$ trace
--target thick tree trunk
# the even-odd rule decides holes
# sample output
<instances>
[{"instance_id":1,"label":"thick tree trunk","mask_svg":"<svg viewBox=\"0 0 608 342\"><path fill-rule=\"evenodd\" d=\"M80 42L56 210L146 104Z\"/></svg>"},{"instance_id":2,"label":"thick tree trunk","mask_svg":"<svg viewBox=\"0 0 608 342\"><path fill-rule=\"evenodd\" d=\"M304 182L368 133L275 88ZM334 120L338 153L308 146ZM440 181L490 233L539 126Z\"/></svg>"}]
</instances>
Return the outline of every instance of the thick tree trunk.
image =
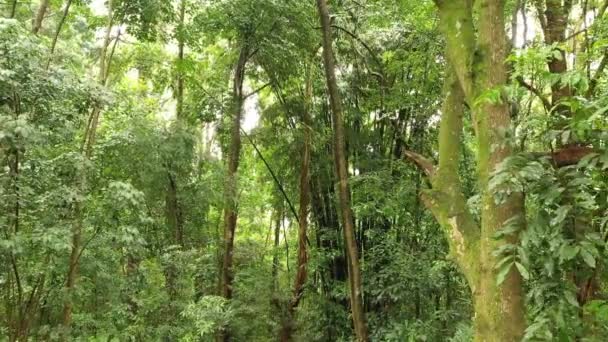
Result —
<instances>
[{"instance_id":1,"label":"thick tree trunk","mask_svg":"<svg viewBox=\"0 0 608 342\"><path fill-rule=\"evenodd\" d=\"M477 33L473 24L473 12L471 0L434 0L439 7L440 25L446 38L448 59L454 74L455 83L448 77L447 96L443 111L439 140L439 167L436 171L431 163L414 155L407 155L427 171L427 175L433 180L433 190L424 195L425 204L431 209L448 234L451 250L467 279L473 295L475 312L475 341L521 341L525 328L525 314L523 303L521 276L514 266L502 284L497 284L496 258L493 253L501 246L507 243L518 243L518 232L498 241L494 237L506 221L517 216L522 218L520 230L524 228L525 211L521 194L514 194L498 205L489 186L490 176L500 163L513 154L503 134L510 127L510 117L508 109L504 102L494 103L476 100L490 90L500 89L507 81L506 61L507 39L504 28L504 0L482 0L479 4L479 24ZM481 221L479 227L469 212L458 178L459 144L453 142L461 141L463 108L462 100L467 101L472 111L472 118L477 140L478 185L482 196Z\"/></svg>"},{"instance_id":2,"label":"thick tree trunk","mask_svg":"<svg viewBox=\"0 0 608 342\"><path fill-rule=\"evenodd\" d=\"M497 275L496 265L498 261L494 252L505 243L518 244L518 233L510 235L505 241L494 239L495 234L501 229L506 221L517 216L521 218L522 230L525 213L522 194L512 194L503 204L496 204L493 193L489 187L490 176L499 165L512 154L511 148L505 140L504 134L511 126L509 110L504 100L496 104L487 102L474 112L478 123L477 139L478 143L478 168L480 189L483 189L481 217L480 270L478 290L475 294L476 322L476 340L481 341L520 341L526 326L521 279L519 272L513 267L502 285L497 285L496 279ZM479 36L479 51L485 57L477 68L480 72L476 81L479 90L478 95L487 90L496 89L503 86L507 83L506 59L507 55L506 38L504 30L504 0L484 0L481 5L484 10L480 13Z\"/></svg>"},{"instance_id":3,"label":"thick tree trunk","mask_svg":"<svg viewBox=\"0 0 608 342\"><path fill-rule=\"evenodd\" d=\"M333 124L334 146L334 163L337 176L340 207L347 258L349 275L351 309L356 336L359 341L368 341L369 339L365 314L363 304L363 294L361 274L359 262L358 249L356 244L354 228L354 220L350 200L350 191L348 183L348 170L345 153L345 142L343 117L341 99L336 80L332 43L331 27L328 8L326 0L317 0L317 4L319 13L323 37L323 54L327 85L329 93Z\"/></svg>"},{"instance_id":4,"label":"thick tree trunk","mask_svg":"<svg viewBox=\"0 0 608 342\"><path fill-rule=\"evenodd\" d=\"M48 8L50 0L41 0L40 3L36 16L33 21L32 29L32 33L37 35L42 27L42 24Z\"/></svg>"},{"instance_id":5,"label":"thick tree trunk","mask_svg":"<svg viewBox=\"0 0 608 342\"><path fill-rule=\"evenodd\" d=\"M241 134L240 136L242 114L245 97L243 93L243 86L247 62L250 54L250 49L248 42L244 42L234 71L233 90L233 110L230 145L228 155L228 166L225 184L224 203L224 251L221 275L221 288L222 296L227 299L232 299L232 290L234 276L233 271L233 255L234 241L237 222L237 206L238 196L237 185L238 177L237 173L240 159L241 145ZM226 329L219 332L219 339L225 341L231 341L230 332Z\"/></svg>"}]
</instances>

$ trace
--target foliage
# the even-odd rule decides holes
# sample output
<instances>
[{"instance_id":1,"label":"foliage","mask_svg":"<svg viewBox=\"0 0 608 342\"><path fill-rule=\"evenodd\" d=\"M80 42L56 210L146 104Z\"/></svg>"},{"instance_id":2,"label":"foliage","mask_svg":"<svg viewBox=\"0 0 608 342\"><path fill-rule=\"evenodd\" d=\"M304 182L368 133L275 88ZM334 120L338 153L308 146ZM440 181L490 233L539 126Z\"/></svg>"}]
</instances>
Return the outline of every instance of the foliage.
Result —
<instances>
[{"instance_id":1,"label":"foliage","mask_svg":"<svg viewBox=\"0 0 608 342\"><path fill-rule=\"evenodd\" d=\"M293 328L295 341L352 341L354 336L349 298L349 274L332 153L332 122L322 58L318 15L313 1L247 0L195 1L191 0L73 1L64 19L65 1L50 1L38 33L31 32L32 12L24 2L4 1L0 30L0 340L167 341L209 341L228 330L234 341L275 341L286 326ZM503 287L513 273L521 276L526 299L527 326L524 341L604 341L608 335L607 267L608 205L608 104L606 75L607 15L599 16L600 1L575 1L574 10L595 17L592 24L570 14L568 40L547 43L532 1L495 1L507 4L505 15L510 20L517 8L537 35L515 45L507 59L509 82L482 91L473 99L457 99L466 104L456 143L460 156L455 172L474 223L481 221L485 203L476 157L486 146L478 144L477 108L507 105L514 125L493 133L500 143L489 147L493 151L510 145L515 152L491 173L488 190L498 206L518 194L525 198L525 210L504 222L494 241L509 241L491 252L496 261L489 284ZM346 150L357 246L362 270L364 308L372 341L470 341L476 337L476 293L454 256L452 234L428 207L426 195L436 182L404 157L406 150L427 156L429 164L441 165L438 138L444 116L442 84L451 72L445 50L446 36L439 30L438 1L330 1L338 86L343 98ZM223 232L227 156L235 97L235 66L243 46L249 47L244 77L244 116L239 137L243 147L237 175L237 225L234 248L230 250ZM312 134L307 240L298 241L300 178L306 129ZM303 241L308 249L307 277L301 299L290 313L299 244ZM234 257L233 299L224 298L218 286L224 252ZM548 65L567 56L564 72L553 72ZM77 270L73 286L68 286L70 270ZM177 118L178 103L183 103L183 114Z\"/></svg>"}]
</instances>

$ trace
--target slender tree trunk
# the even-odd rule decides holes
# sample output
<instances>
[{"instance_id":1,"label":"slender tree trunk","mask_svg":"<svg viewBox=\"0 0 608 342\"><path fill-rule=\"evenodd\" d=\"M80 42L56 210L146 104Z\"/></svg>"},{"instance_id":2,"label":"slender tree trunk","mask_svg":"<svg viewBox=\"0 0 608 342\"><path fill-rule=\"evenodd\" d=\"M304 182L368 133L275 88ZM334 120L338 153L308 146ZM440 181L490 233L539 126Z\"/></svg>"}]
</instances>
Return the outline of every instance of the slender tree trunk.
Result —
<instances>
[{"instance_id":1,"label":"slender tree trunk","mask_svg":"<svg viewBox=\"0 0 608 342\"><path fill-rule=\"evenodd\" d=\"M338 187L341 216L346 250L349 275L350 295L351 308L355 333L359 341L369 341L366 319L363 304L363 294L361 274L359 262L358 249L356 244L354 228L354 220L350 200L350 191L348 183L348 170L345 153L345 142L343 116L341 99L336 80L332 44L332 35L328 8L326 0L316 0L319 13L323 38L323 55L327 85L329 93L333 124L334 146L334 159L335 169L339 183Z\"/></svg>"},{"instance_id":2,"label":"slender tree trunk","mask_svg":"<svg viewBox=\"0 0 608 342\"><path fill-rule=\"evenodd\" d=\"M168 183L166 199L166 211L168 224L174 235L175 242L183 248L185 244L184 237L184 225L181 207L178 194L179 189L178 174L178 169L174 163L168 162ZM177 30L178 50L178 55L176 69L176 90L175 94L176 102L176 116L177 126L181 129L181 125L184 120L183 116L184 90L184 79L182 70L183 66L185 45L184 36L184 32L185 10L186 0L181 0L180 5L180 9L179 22Z\"/></svg>"},{"instance_id":3,"label":"slender tree trunk","mask_svg":"<svg viewBox=\"0 0 608 342\"><path fill-rule=\"evenodd\" d=\"M9 18L15 18L17 10L19 0L13 0L11 7L11 12L10 10Z\"/></svg>"},{"instance_id":4,"label":"slender tree trunk","mask_svg":"<svg viewBox=\"0 0 608 342\"><path fill-rule=\"evenodd\" d=\"M273 252L272 266L272 270L271 274L272 282L273 293L277 293L279 286L278 276L279 264L279 254L280 237L281 219L283 214L281 209L277 209L275 212L276 217L275 219L273 233L274 233Z\"/></svg>"},{"instance_id":5,"label":"slender tree trunk","mask_svg":"<svg viewBox=\"0 0 608 342\"><path fill-rule=\"evenodd\" d=\"M561 0L545 0L545 9L540 1L535 2L537 9L546 44L550 45L562 43L566 38L566 33L570 11L571 11L573 2L568 0L563 4ZM572 88L559 82L552 83L552 105L562 114L570 115L569 107L564 105L560 105L560 102L572 95ZM548 68L551 73L560 75L566 73L568 68L566 53L562 48L556 48L556 52L561 56L559 58L555 57L550 58L548 62Z\"/></svg>"},{"instance_id":6,"label":"slender tree trunk","mask_svg":"<svg viewBox=\"0 0 608 342\"><path fill-rule=\"evenodd\" d=\"M225 184L224 203L224 251L221 275L222 280L221 285L222 296L227 299L231 299L233 291L233 255L234 241L237 222L237 208L238 194L237 187L238 177L237 173L240 160L241 145L241 137L240 133L243 105L245 98L243 91L243 86L247 62L249 57L250 51L249 43L246 40L241 48L238 60L234 70L233 91L232 95L233 107L230 145L228 155L228 166ZM231 336L228 328L220 331L218 338L223 341L231 341Z\"/></svg>"},{"instance_id":7,"label":"slender tree trunk","mask_svg":"<svg viewBox=\"0 0 608 342\"><path fill-rule=\"evenodd\" d=\"M184 91L185 83L183 73L183 66L185 54L185 33L184 28L185 18L186 0L181 0L180 5L180 12L178 29L177 33L178 47L177 74L177 80L176 99L177 103L176 108L176 115L179 120L183 118L184 95Z\"/></svg>"},{"instance_id":8,"label":"slender tree trunk","mask_svg":"<svg viewBox=\"0 0 608 342\"><path fill-rule=\"evenodd\" d=\"M180 205L179 204L177 182L176 183L175 167L172 167L173 163L169 163L169 169L167 172L168 186L166 196L166 216L168 225L173 233L174 241L175 243L183 248L185 244L183 228L183 218Z\"/></svg>"},{"instance_id":9,"label":"slender tree trunk","mask_svg":"<svg viewBox=\"0 0 608 342\"><path fill-rule=\"evenodd\" d=\"M38 34L42 26L42 24L48 8L50 0L41 0L40 3L36 16L34 19L32 27L32 33L36 35L37 34Z\"/></svg>"},{"instance_id":10,"label":"slender tree trunk","mask_svg":"<svg viewBox=\"0 0 608 342\"><path fill-rule=\"evenodd\" d=\"M69 11L72 4L72 0L67 0L63 11L62 16L58 24L54 35L52 41L50 50L49 59L47 63L47 69L49 67L55 52L56 47L58 40L60 34L64 24L69 14Z\"/></svg>"},{"instance_id":11,"label":"slender tree trunk","mask_svg":"<svg viewBox=\"0 0 608 342\"><path fill-rule=\"evenodd\" d=\"M77 282L80 257L82 253L82 233L84 218L82 203L75 201L74 208L75 223L72 229L72 243L67 272L65 288L68 297L63 306L62 323L67 334L72 322L73 300L72 296ZM85 127L85 136L81 148L81 152L86 160L90 160L92 156L92 149L95 142L96 131L99 118L101 111L101 107L94 107L89 118L90 127ZM105 85L107 81L109 61L107 61L107 49L110 43L110 36L113 24L112 2L110 0L109 5L108 24L100 58L98 81L101 85ZM82 193L86 193L86 175L80 175L79 185ZM67 7L65 14L67 16ZM118 36L115 41L118 42ZM117 46L115 44L113 50Z\"/></svg>"},{"instance_id":12,"label":"slender tree trunk","mask_svg":"<svg viewBox=\"0 0 608 342\"><path fill-rule=\"evenodd\" d=\"M12 194L12 203L9 204L8 211L9 225L7 228L6 236L14 237L19 233L21 216L20 165L21 165L20 134L17 134L15 145L9 149L8 163L10 182L10 186ZM24 284L19 269L19 263L18 256L11 251L9 254L10 261L9 284L8 288L14 293L8 297L16 297L16 301L11 302L15 308L10 308L9 315L9 325L10 339L16 341L23 335L22 324L24 319L23 315L24 297ZM21 114L21 99L14 89L10 101L14 120L18 120ZM14 278L14 287L11 283ZM16 286L16 295L14 292Z\"/></svg>"},{"instance_id":13,"label":"slender tree trunk","mask_svg":"<svg viewBox=\"0 0 608 342\"><path fill-rule=\"evenodd\" d=\"M306 107L302 114L303 118L303 129L304 135L302 158L300 172L300 200L298 218L299 218L298 241L298 259L296 275L294 283L293 296L291 300L288 304L288 316L284 320L280 335L280 341L284 342L291 341L295 327L294 317L296 309L303 295L304 289L304 285L307 279L308 253L307 247L308 211L311 199L310 188L310 166L312 142L312 119L310 113L310 100L312 97L312 89L311 78L308 74L306 85Z\"/></svg>"}]
</instances>

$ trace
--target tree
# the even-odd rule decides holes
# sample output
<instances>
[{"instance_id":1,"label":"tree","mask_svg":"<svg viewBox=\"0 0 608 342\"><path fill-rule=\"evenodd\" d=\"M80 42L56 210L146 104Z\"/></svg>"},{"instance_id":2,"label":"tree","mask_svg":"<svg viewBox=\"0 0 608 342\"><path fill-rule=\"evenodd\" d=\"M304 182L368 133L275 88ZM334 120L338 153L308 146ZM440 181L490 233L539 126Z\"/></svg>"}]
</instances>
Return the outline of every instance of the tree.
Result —
<instances>
[{"instance_id":1,"label":"tree","mask_svg":"<svg viewBox=\"0 0 608 342\"><path fill-rule=\"evenodd\" d=\"M497 259L496 250L508 250L509 246L517 243L519 234L523 229L525 217L522 195L514 192L501 203L496 202L490 186L490 176L513 153L504 135L511 127L508 108L501 95L508 79L505 66L506 54L506 36L504 30L504 1L487 0L480 3L479 30L475 32L472 4L468 1L436 1L439 13L441 29L447 42L446 53L453 74L447 79L439 142L439 163L437 171L429 161L415 154L405 153L426 171L433 184L433 189L424 195L425 204L432 212L447 232L451 250L468 281L475 304L475 341L515 341L521 339L526 326L521 275L514 264L513 255L500 255L506 259ZM478 186L481 192L480 225L476 224L463 196L458 174L459 146L454 141L462 141L463 98L471 110L477 145Z\"/></svg>"},{"instance_id":2,"label":"tree","mask_svg":"<svg viewBox=\"0 0 608 342\"><path fill-rule=\"evenodd\" d=\"M358 340L365 341L369 340L362 298L363 291L358 252L354 232L354 221L350 201L350 190L348 184L348 170L345 152L345 139L343 123L341 99L336 81L334 61L333 59L331 27L328 8L325 0L318 0L317 3L323 35L323 57L332 114L334 142L334 161L338 182L338 190L340 202L340 210L348 263L350 298L354 326Z\"/></svg>"},{"instance_id":3,"label":"tree","mask_svg":"<svg viewBox=\"0 0 608 342\"><path fill-rule=\"evenodd\" d=\"M608 81L606 73L607 1L433 0L388 2L383 0L331 1L232 0L203 2L186 0L38 1L30 3L5 0L0 30L0 335L8 340L243 341L469 341L604 340L608 333L607 289L608 141Z\"/></svg>"},{"instance_id":4,"label":"tree","mask_svg":"<svg viewBox=\"0 0 608 342\"><path fill-rule=\"evenodd\" d=\"M40 3L39 7L36 13L36 15L33 21L32 30L33 34L38 34L38 33L42 27L43 22L48 8L50 0L41 0Z\"/></svg>"},{"instance_id":5,"label":"tree","mask_svg":"<svg viewBox=\"0 0 608 342\"><path fill-rule=\"evenodd\" d=\"M238 196L237 181L237 173L239 165L241 149L241 124L243 108L243 104L245 97L243 90L243 84L245 76L246 67L250 53L249 42L243 42L234 70L234 74L232 96L232 114L230 132L230 143L225 186L224 203L224 243L223 260L221 272L221 292L223 297L231 300L233 291L233 282L234 278L233 271L234 240L237 222L237 200ZM230 341L230 336L229 332L223 331L220 339L224 341Z\"/></svg>"}]
</instances>

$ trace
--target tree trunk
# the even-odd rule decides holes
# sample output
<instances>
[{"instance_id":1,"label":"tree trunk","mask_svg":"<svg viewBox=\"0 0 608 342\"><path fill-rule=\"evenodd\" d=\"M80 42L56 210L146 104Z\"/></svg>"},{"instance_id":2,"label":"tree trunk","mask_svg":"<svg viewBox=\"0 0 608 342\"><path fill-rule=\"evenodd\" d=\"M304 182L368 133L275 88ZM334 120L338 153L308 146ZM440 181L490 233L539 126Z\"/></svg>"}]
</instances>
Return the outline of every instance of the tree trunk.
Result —
<instances>
[{"instance_id":1,"label":"tree trunk","mask_svg":"<svg viewBox=\"0 0 608 342\"><path fill-rule=\"evenodd\" d=\"M11 7L11 10L9 14L9 18L15 18L17 10L19 0L13 0Z\"/></svg>"},{"instance_id":2,"label":"tree trunk","mask_svg":"<svg viewBox=\"0 0 608 342\"><path fill-rule=\"evenodd\" d=\"M168 161L168 183L166 199L166 212L168 225L173 233L175 241L179 246L184 247L184 226L182 213L178 193L178 170L174 163ZM180 10L179 21L177 30L178 50L178 55L176 69L176 83L177 83L175 95L176 103L176 119L178 127L181 128L181 124L183 120L184 84L184 80L182 72L185 45L183 31L185 16L185 0L180 1Z\"/></svg>"},{"instance_id":3,"label":"tree trunk","mask_svg":"<svg viewBox=\"0 0 608 342\"><path fill-rule=\"evenodd\" d=\"M82 231L84 219L82 204L76 201L74 204L74 209L75 223L72 229L72 243L65 286L67 297L68 297L64 304L62 315L62 324L67 332L71 326L73 305L72 296L77 282L80 257L83 251L82 242ZM81 152L86 160L90 160L92 156L92 149L95 142L95 136L101 108L95 107L92 111L89 120L89 125L85 129L85 136L81 148ZM108 25L100 57L100 60L98 80L101 85L105 85L107 80L108 70L106 63L110 64L106 59L107 49L110 43L110 36L113 23L113 17L111 4L111 0L109 3ZM83 194L86 192L86 175L82 173L79 185ZM68 7L66 7L65 17ZM67 6L70 4L70 0Z\"/></svg>"},{"instance_id":4,"label":"tree trunk","mask_svg":"<svg viewBox=\"0 0 608 342\"><path fill-rule=\"evenodd\" d=\"M423 200L446 231L451 251L465 276L472 291L475 311L475 341L521 341L525 328L525 315L520 274L513 266L503 283L497 284L497 259L494 253L503 244L518 244L519 233L525 226L525 211L521 194L512 194L504 202L497 204L489 187L490 175L512 152L503 134L510 127L510 116L505 101L477 101L480 96L504 86L507 81L506 61L507 39L504 28L504 0L481 0L479 4L479 19L478 32L475 32L471 0L435 0L439 9L440 27L446 38L448 59L451 70L446 81L446 93L439 136L439 166L437 171L429 161L411 153L405 154L424 169L432 181L433 189L423 194ZM458 176L458 161L460 157L460 144L462 132L463 100L467 102L472 111L472 119L477 141L478 183L482 198L481 221L478 227L467 206ZM505 221L518 216L521 220L518 231L503 239L497 240L493 237L503 226Z\"/></svg>"},{"instance_id":5,"label":"tree trunk","mask_svg":"<svg viewBox=\"0 0 608 342\"><path fill-rule=\"evenodd\" d=\"M36 35L38 34L42 26L43 21L49 5L50 0L41 0L40 3L36 16L34 19L32 27L32 33Z\"/></svg>"},{"instance_id":6,"label":"tree trunk","mask_svg":"<svg viewBox=\"0 0 608 342\"><path fill-rule=\"evenodd\" d=\"M177 100L176 111L176 115L178 120L183 119L183 115L184 93L185 83L183 73L183 66L185 51L185 31L184 33L185 16L186 0L181 0L180 4L180 8L179 23L177 32L178 48L177 73L176 102Z\"/></svg>"},{"instance_id":7,"label":"tree trunk","mask_svg":"<svg viewBox=\"0 0 608 342\"><path fill-rule=\"evenodd\" d=\"M497 286L497 271L495 267L498 261L494 253L502 244L518 244L518 233L509 235L505 241L497 241L494 237L507 220L519 216L522 221L522 230L525 213L522 194L510 195L503 204L496 204L493 193L489 187L490 176L503 161L513 154L503 135L511 126L509 110L505 100L498 103L484 103L475 113L478 126L477 130L479 186L483 189L481 217L480 271L478 292L475 293L475 305L477 316L477 341L520 341L526 326L520 273L513 266L502 286ZM483 10L480 14L479 52L485 57L476 69L480 70L477 81L478 97L482 92L504 86L507 82L507 74L505 62L507 57L506 38L504 30L504 0L484 0L481 5Z\"/></svg>"},{"instance_id":8,"label":"tree trunk","mask_svg":"<svg viewBox=\"0 0 608 342\"><path fill-rule=\"evenodd\" d=\"M175 167L170 166L174 164L169 162L169 168L167 171L168 186L166 196L166 219L174 238L174 242L178 245L183 248L184 246L183 218L180 205L179 204L177 182L176 183Z\"/></svg>"},{"instance_id":9,"label":"tree trunk","mask_svg":"<svg viewBox=\"0 0 608 342\"><path fill-rule=\"evenodd\" d=\"M348 183L348 170L345 153L345 141L343 117L341 99L336 80L333 55L331 27L328 8L326 0L316 0L319 13L323 37L323 55L327 85L329 93L333 124L334 148L334 159L335 169L339 183L338 187L341 216L346 250L349 275L350 295L351 308L355 333L359 341L369 341L366 319L363 304L363 292L357 245L355 240L354 221L350 200L350 191Z\"/></svg>"},{"instance_id":10,"label":"tree trunk","mask_svg":"<svg viewBox=\"0 0 608 342\"><path fill-rule=\"evenodd\" d=\"M275 214L276 215L275 220L275 224L273 232L274 234L273 250L272 269L271 273L273 294L278 292L279 286L278 274L279 266L279 256L280 234L281 223L282 213L282 209L276 209Z\"/></svg>"},{"instance_id":11,"label":"tree trunk","mask_svg":"<svg viewBox=\"0 0 608 342\"><path fill-rule=\"evenodd\" d=\"M545 0L545 9L540 1L535 2L537 9L540 23L543 30L546 45L558 44L562 43L566 38L566 31L568 24L568 19L572 6L572 1L566 1L562 6L562 0ZM572 88L559 82L552 83L552 105L557 109L558 113L570 116L571 114L568 106L564 105L560 105L560 102L572 95ZM560 54L560 59L554 56L549 59L548 64L549 71L553 74L562 75L568 71L566 52L557 46L556 51Z\"/></svg>"},{"instance_id":12,"label":"tree trunk","mask_svg":"<svg viewBox=\"0 0 608 342\"><path fill-rule=\"evenodd\" d=\"M228 157L228 166L225 184L224 201L224 251L221 275L221 286L222 296L227 299L232 299L233 273L233 256L234 240L237 222L237 206L238 196L237 185L238 177L237 173L240 159L241 143L241 137L240 133L243 105L245 97L243 93L243 86L247 62L249 57L250 49L248 42L244 42L240 52L238 60L235 67L233 85L233 112L230 143ZM219 333L219 339L225 341L231 341L229 330L225 329Z\"/></svg>"},{"instance_id":13,"label":"tree trunk","mask_svg":"<svg viewBox=\"0 0 608 342\"><path fill-rule=\"evenodd\" d=\"M68 16L69 12L72 2L72 0L67 0L62 16L59 22L52 40L50 52L49 57L47 64L47 69L49 67L55 51L59 36L61 32L63 26ZM111 0L110 1L110 8L111 6Z\"/></svg>"},{"instance_id":14,"label":"tree trunk","mask_svg":"<svg viewBox=\"0 0 608 342\"><path fill-rule=\"evenodd\" d=\"M293 296L291 300L288 304L288 317L283 320L283 324L280 335L280 341L285 342L291 341L295 326L294 318L296 306L298 306L304 291L304 287L307 277L308 254L307 245L308 215L308 209L311 200L310 187L310 166L312 142L312 119L310 113L310 100L312 97L312 86L310 77L308 75L306 85L306 107L302 113L303 119L302 123L304 135L302 158L300 172L300 198L298 218L299 219L298 240L298 257L297 268L293 291Z\"/></svg>"}]
</instances>

